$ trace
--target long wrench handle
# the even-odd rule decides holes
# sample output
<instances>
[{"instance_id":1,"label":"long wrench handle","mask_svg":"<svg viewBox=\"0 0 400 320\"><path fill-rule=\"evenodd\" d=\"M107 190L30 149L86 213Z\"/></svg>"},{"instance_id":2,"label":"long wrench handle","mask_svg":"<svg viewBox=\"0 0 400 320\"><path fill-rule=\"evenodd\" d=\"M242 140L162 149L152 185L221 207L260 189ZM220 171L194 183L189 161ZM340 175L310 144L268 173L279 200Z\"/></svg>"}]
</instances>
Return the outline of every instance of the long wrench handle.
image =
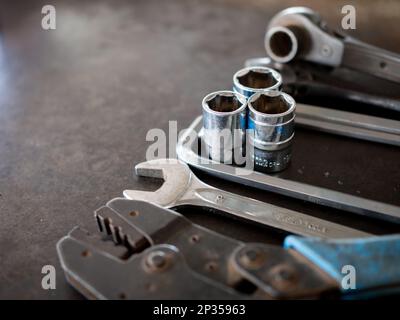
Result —
<instances>
[{"instance_id":1,"label":"long wrench handle","mask_svg":"<svg viewBox=\"0 0 400 320\"><path fill-rule=\"evenodd\" d=\"M344 49L342 61L342 65L349 68L374 75L378 77L390 80L396 82L400 83L400 55L375 46L370 45L349 37L344 39Z\"/></svg>"},{"instance_id":2,"label":"long wrench handle","mask_svg":"<svg viewBox=\"0 0 400 320\"><path fill-rule=\"evenodd\" d=\"M325 238L343 238L366 237L372 235L367 233L324 220L287 209L252 199L209 187L196 189L195 193L198 203L193 203L212 208L231 214L238 217L282 230L291 233L304 236L311 236Z\"/></svg>"}]
</instances>

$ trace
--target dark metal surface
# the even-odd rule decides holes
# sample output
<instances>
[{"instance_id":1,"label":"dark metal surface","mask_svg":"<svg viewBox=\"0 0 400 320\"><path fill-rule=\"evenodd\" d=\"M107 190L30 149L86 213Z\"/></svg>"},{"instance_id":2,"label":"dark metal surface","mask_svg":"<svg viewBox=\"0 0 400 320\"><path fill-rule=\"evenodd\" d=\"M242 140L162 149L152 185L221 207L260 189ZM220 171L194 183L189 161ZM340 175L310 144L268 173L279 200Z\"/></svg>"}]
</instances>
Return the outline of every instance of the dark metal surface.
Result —
<instances>
[{"instance_id":1,"label":"dark metal surface","mask_svg":"<svg viewBox=\"0 0 400 320\"><path fill-rule=\"evenodd\" d=\"M57 10L57 31L43 31L40 26L42 1L2 0L0 4L0 267L0 298L81 298L66 282L56 254L56 242L76 225L93 225L93 211L126 189L154 189L160 184L152 179L132 179L132 165L145 160L145 152L150 143L145 141L147 131L152 128L168 129L168 120L178 120L179 129L185 128L201 111L201 100L208 92L231 88L232 75L248 57L264 56L263 39L268 19L278 11L294 3L290 1L268 1L252 0L242 4L237 1L125 1L52 1ZM292 164L281 176L389 203L400 205L399 148L342 138L310 131L297 130L294 144ZM357 1L357 29L351 34L371 43L400 53L400 33L387 30L397 30L399 5L396 1ZM389 225L327 209L214 179L199 173L199 178L220 188L375 232L385 233L399 230ZM189 208L183 213L194 221L240 240L279 243L282 237L279 233ZM303 2L321 13L330 24L339 25L341 7L346 1L315 1ZM55 265L57 272L57 290L42 290L41 285L41 267L47 264Z\"/></svg>"},{"instance_id":2,"label":"dark metal surface","mask_svg":"<svg viewBox=\"0 0 400 320\"><path fill-rule=\"evenodd\" d=\"M300 255L293 251L286 251L276 246L256 244L248 244L238 249L233 255L232 262L237 273L255 285L262 292L276 299L304 299L321 298L321 296L334 295L339 296L339 287L338 283L315 265L311 264Z\"/></svg>"},{"instance_id":3,"label":"dark metal surface","mask_svg":"<svg viewBox=\"0 0 400 320\"><path fill-rule=\"evenodd\" d=\"M68 282L88 299L110 299L114 300L137 299L147 299L151 297L157 299L234 299L245 298L227 288L217 285L193 272L186 264L185 258L177 248L169 245L158 245L150 248L126 261L112 257L98 248L90 246L75 239L71 236L64 238L59 247L62 253L62 264L67 270L66 275ZM154 256L159 257L158 264L164 264L160 270L152 271L149 266Z\"/></svg>"},{"instance_id":4,"label":"dark metal surface","mask_svg":"<svg viewBox=\"0 0 400 320\"><path fill-rule=\"evenodd\" d=\"M180 215L160 207L154 206L144 202L138 202L125 199L115 199L108 203L106 208L95 213L100 222L101 220L102 230L107 231L113 235L117 243L121 243L118 238L124 239L126 238L134 240L143 238L137 235L138 231L149 239L147 246L161 244L169 244L178 248L184 257L189 268L197 273L216 281L227 284L227 264L228 256L232 253L238 242L215 233L208 232L208 230L195 225ZM134 216L131 212L135 212Z\"/></svg>"},{"instance_id":5,"label":"dark metal surface","mask_svg":"<svg viewBox=\"0 0 400 320\"><path fill-rule=\"evenodd\" d=\"M146 202L115 198L104 207L96 211L97 222L104 237L75 228L57 243L57 251L64 271L69 283L87 298L104 299L259 299L315 298L335 291L339 296L339 283L318 267L293 251L288 251L279 246L256 243L248 244L226 237L195 224L176 212ZM114 249L120 247L127 248L126 253L122 254ZM143 239L147 240L145 245L138 245ZM110 242L114 242L116 247L110 246Z\"/></svg>"}]
</instances>

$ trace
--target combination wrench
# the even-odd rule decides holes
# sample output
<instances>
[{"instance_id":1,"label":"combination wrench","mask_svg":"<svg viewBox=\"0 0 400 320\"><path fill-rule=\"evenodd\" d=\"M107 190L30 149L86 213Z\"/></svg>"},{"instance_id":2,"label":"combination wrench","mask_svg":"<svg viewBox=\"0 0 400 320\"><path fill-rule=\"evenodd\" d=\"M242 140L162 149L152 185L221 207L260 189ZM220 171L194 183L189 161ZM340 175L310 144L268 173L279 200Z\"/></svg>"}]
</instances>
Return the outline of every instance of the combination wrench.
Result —
<instances>
[{"instance_id":1,"label":"combination wrench","mask_svg":"<svg viewBox=\"0 0 400 320\"><path fill-rule=\"evenodd\" d=\"M305 236L315 236L323 238L350 238L372 236L367 233L321 219L303 214L298 212L227 192L208 185L200 181L192 172L187 165L177 159L157 159L138 164L135 168L136 175L164 179L163 185L157 190L153 192L134 190L126 190L122 193L128 199L152 202L166 208L174 208L185 205L199 206L218 210L234 216L292 233Z\"/></svg>"}]
</instances>

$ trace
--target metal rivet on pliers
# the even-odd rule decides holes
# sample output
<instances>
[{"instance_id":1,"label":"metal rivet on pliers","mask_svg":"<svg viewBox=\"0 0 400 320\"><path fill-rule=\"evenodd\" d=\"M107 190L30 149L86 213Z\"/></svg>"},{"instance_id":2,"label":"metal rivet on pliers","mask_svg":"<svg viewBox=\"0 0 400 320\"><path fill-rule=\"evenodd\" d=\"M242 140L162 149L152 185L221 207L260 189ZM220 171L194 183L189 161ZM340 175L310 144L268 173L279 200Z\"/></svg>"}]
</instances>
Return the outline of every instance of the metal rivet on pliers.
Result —
<instances>
[{"instance_id":1,"label":"metal rivet on pliers","mask_svg":"<svg viewBox=\"0 0 400 320\"><path fill-rule=\"evenodd\" d=\"M164 269L168 266L169 262L169 260L166 254L162 251L158 250L159 251L154 251L149 253L145 260L145 265L148 269L148 270L152 272L159 271Z\"/></svg>"},{"instance_id":2,"label":"metal rivet on pliers","mask_svg":"<svg viewBox=\"0 0 400 320\"><path fill-rule=\"evenodd\" d=\"M259 250L255 248L250 248L248 249L247 249L242 253L240 257L240 261L243 266L247 268L258 268L262 266L265 260L265 255Z\"/></svg>"},{"instance_id":3,"label":"metal rivet on pliers","mask_svg":"<svg viewBox=\"0 0 400 320\"><path fill-rule=\"evenodd\" d=\"M276 266L270 271L270 275L272 280L274 284L279 286L280 287L286 287L292 285L296 282L297 278L296 272L291 268L288 265L282 264Z\"/></svg>"}]
</instances>

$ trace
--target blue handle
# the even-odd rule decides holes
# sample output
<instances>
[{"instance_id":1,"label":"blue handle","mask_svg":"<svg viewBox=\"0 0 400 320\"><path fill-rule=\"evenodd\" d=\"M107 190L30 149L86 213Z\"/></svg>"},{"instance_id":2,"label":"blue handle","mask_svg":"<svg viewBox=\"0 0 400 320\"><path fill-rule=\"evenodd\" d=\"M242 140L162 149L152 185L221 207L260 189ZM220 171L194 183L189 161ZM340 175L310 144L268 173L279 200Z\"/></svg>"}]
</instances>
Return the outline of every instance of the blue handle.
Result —
<instances>
[{"instance_id":1,"label":"blue handle","mask_svg":"<svg viewBox=\"0 0 400 320\"><path fill-rule=\"evenodd\" d=\"M353 239L325 240L317 238L306 238L295 236L287 236L284 242L284 247L288 249L293 249L301 254L327 273L338 282L345 299L352 298L363 298L374 297L385 294L400 293L400 234L395 235ZM355 289L345 289L341 284L349 271L342 273L342 268L347 265L354 267L355 273Z\"/></svg>"}]
</instances>

